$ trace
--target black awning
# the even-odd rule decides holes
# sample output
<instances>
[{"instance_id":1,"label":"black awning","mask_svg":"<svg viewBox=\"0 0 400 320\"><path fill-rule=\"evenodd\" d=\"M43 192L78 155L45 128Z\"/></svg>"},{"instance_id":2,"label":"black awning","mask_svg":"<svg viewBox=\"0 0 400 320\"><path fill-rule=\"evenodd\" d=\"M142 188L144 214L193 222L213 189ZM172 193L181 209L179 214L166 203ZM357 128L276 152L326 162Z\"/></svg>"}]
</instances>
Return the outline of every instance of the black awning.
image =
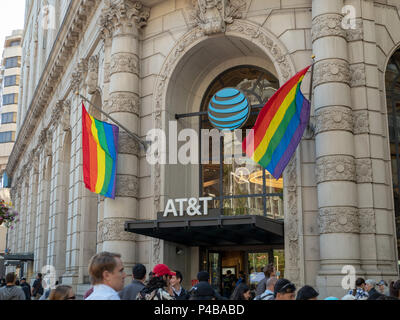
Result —
<instances>
[{"instance_id":1,"label":"black awning","mask_svg":"<svg viewBox=\"0 0 400 320\"><path fill-rule=\"evenodd\" d=\"M11 261L34 261L34 254L32 253L22 253L20 254L9 254L3 255L4 259L4 260Z\"/></svg>"},{"instance_id":2,"label":"black awning","mask_svg":"<svg viewBox=\"0 0 400 320\"><path fill-rule=\"evenodd\" d=\"M127 221L125 224L125 231L143 235L190 246L240 245L276 244L283 245L284 241L283 221L271 219L261 216L221 216L212 218L200 218L192 219L182 218L182 220L173 220L169 221L164 219L160 220L142 221Z\"/></svg>"}]
</instances>

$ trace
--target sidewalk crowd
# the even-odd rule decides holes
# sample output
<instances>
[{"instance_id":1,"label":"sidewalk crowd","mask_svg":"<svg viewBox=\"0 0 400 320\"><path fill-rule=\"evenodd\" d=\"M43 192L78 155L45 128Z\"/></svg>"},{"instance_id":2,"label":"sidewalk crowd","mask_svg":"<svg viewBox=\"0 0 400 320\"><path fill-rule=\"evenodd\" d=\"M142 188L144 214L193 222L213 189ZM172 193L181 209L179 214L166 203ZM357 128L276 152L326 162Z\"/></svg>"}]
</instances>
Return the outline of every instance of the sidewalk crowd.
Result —
<instances>
[{"instance_id":1,"label":"sidewalk crowd","mask_svg":"<svg viewBox=\"0 0 400 320\"><path fill-rule=\"evenodd\" d=\"M237 280L229 270L224 277L222 283L222 295L211 286L209 273L205 271L200 271L197 276L198 282L188 291L182 286L183 276L180 271L173 271L165 264L157 264L147 277L146 266L137 263L132 269L132 282L124 287L126 275L120 254L107 252L101 252L92 257L89 264L89 272L93 286L84 295L84 300L318 300L319 293L313 287L306 285L297 290L295 284L284 278L279 278L273 264L268 265L263 269L265 277L258 284L254 291L246 284L244 272L240 272ZM1 279L0 288L0 300L76 300L72 286L57 283L54 289L44 290L42 274L38 274L32 286L22 277L19 282L14 273L8 273L5 279ZM355 282L355 288L349 291L342 297L328 297L323 300L400 300L400 280L391 281L389 285L383 280L377 282L373 279L358 278Z\"/></svg>"}]
</instances>

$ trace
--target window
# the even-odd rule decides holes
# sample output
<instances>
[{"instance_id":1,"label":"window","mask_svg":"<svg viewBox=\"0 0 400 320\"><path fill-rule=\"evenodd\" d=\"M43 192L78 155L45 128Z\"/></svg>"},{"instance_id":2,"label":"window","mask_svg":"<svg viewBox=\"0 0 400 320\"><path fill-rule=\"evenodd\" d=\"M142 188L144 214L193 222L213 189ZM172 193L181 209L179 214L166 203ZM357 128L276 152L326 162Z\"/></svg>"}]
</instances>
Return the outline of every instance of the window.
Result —
<instances>
[{"instance_id":1,"label":"window","mask_svg":"<svg viewBox=\"0 0 400 320\"><path fill-rule=\"evenodd\" d=\"M265 170L259 165L246 157L242 151L241 146L234 143L243 141L246 135L246 129L251 129L254 125L259 112L266 102L273 94L279 86L278 80L271 74L265 70L250 66L239 66L226 71L217 77L210 85L203 99L201 111L206 111L210 100L215 93L226 87L235 87L242 90L248 98L252 106L252 111L246 124L242 128L242 136L227 143L226 139L220 138L220 150L219 159L213 159L212 150L212 138L209 139L210 152L208 160L201 157L200 184L200 196L209 196L215 200L210 202L211 206L220 209L224 215L261 215L277 219L283 219L283 179L276 180ZM201 129L213 129L207 115L201 115ZM240 161L233 160L234 157Z\"/></svg>"},{"instance_id":2,"label":"window","mask_svg":"<svg viewBox=\"0 0 400 320\"><path fill-rule=\"evenodd\" d=\"M13 40L10 44L10 47L19 46L20 46L20 41L18 40L14 41Z\"/></svg>"},{"instance_id":3,"label":"window","mask_svg":"<svg viewBox=\"0 0 400 320\"><path fill-rule=\"evenodd\" d=\"M16 104L17 102L17 94L13 93L14 94L9 94L3 95L3 105L5 105Z\"/></svg>"},{"instance_id":4,"label":"window","mask_svg":"<svg viewBox=\"0 0 400 320\"><path fill-rule=\"evenodd\" d=\"M11 75L13 76L6 76L4 79L4 87L12 86L17 85L17 76L15 75Z\"/></svg>"},{"instance_id":5,"label":"window","mask_svg":"<svg viewBox=\"0 0 400 320\"><path fill-rule=\"evenodd\" d=\"M1 123L3 124L12 123L16 123L16 119L17 113L13 112L9 112L11 113L3 113L1 116Z\"/></svg>"},{"instance_id":6,"label":"window","mask_svg":"<svg viewBox=\"0 0 400 320\"><path fill-rule=\"evenodd\" d=\"M7 69L11 68L20 67L20 64L19 57L12 57L10 58L6 58L5 61L5 68Z\"/></svg>"},{"instance_id":7,"label":"window","mask_svg":"<svg viewBox=\"0 0 400 320\"><path fill-rule=\"evenodd\" d=\"M0 143L14 142L15 140L15 132L9 131L7 132L0 132Z\"/></svg>"}]
</instances>

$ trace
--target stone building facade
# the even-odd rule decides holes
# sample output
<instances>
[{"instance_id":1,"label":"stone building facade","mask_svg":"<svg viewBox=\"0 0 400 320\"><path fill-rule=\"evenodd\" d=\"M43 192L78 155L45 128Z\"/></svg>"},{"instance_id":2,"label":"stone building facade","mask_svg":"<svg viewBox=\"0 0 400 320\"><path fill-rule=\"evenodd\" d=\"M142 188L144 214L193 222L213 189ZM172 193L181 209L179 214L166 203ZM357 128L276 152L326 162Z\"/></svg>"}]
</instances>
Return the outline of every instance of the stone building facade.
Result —
<instances>
[{"instance_id":1,"label":"stone building facade","mask_svg":"<svg viewBox=\"0 0 400 320\"><path fill-rule=\"evenodd\" d=\"M240 66L261 71L277 81L276 88L312 62L310 57L314 53L313 93L310 126L283 176L284 237L282 246L285 261L284 276L299 285L308 284L317 287L322 296L342 294L343 266L354 266L357 276L390 280L398 277L398 259L388 114L386 103L385 76L389 61L400 45L400 1L340 0L141 0L77 0L27 1L17 139L6 170L12 178L12 198L23 220L9 235L11 252L33 252L35 260L26 267L29 277L46 265L54 266L57 278L83 292L89 284L87 265L92 254L103 250L120 252L127 269L139 261L151 269L156 263L163 262L184 273L186 286L194 279L203 261L202 248L166 241L125 231L126 221L155 221L169 199L196 196L202 194L199 165L149 165L142 147L120 130L116 199L105 199L89 192L83 185L81 139L81 101L77 91L143 139L153 127L168 131L168 122L175 120L175 114L198 113L213 81L221 75ZM178 128L199 128L199 118L178 119ZM308 97L310 84L310 71L303 82L302 91ZM87 103L90 113L99 119L108 120Z\"/></svg>"}]
</instances>

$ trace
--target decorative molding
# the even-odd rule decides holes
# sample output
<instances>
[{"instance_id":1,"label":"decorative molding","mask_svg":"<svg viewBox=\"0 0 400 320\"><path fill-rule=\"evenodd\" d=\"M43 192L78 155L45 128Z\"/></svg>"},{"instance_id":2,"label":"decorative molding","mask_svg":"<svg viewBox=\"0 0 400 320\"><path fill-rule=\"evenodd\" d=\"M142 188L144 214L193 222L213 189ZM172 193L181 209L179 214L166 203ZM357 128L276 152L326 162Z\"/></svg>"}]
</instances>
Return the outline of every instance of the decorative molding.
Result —
<instances>
[{"instance_id":1,"label":"decorative molding","mask_svg":"<svg viewBox=\"0 0 400 320\"><path fill-rule=\"evenodd\" d=\"M350 28L346 30L347 41L349 42L354 41L360 41L364 39L364 35L363 37L364 31L363 24L363 20L359 18L357 18L356 21L356 28L354 29Z\"/></svg>"},{"instance_id":2,"label":"decorative molding","mask_svg":"<svg viewBox=\"0 0 400 320\"><path fill-rule=\"evenodd\" d=\"M86 59L80 59L80 61L71 76L72 77L71 82L71 87L74 92L79 90L86 77L86 75L88 72L88 60Z\"/></svg>"},{"instance_id":3,"label":"decorative molding","mask_svg":"<svg viewBox=\"0 0 400 320\"><path fill-rule=\"evenodd\" d=\"M318 219L320 234L335 233L360 233L360 226L358 212L357 208L349 207L330 207L328 208L321 208L319 211L319 219Z\"/></svg>"},{"instance_id":4,"label":"decorative molding","mask_svg":"<svg viewBox=\"0 0 400 320\"><path fill-rule=\"evenodd\" d=\"M102 221L102 223L99 223L99 230L100 238L98 238L98 243L109 241L135 241L135 234L130 232L125 231L124 224L127 218L110 218L112 219L107 218Z\"/></svg>"},{"instance_id":5,"label":"decorative molding","mask_svg":"<svg viewBox=\"0 0 400 320\"><path fill-rule=\"evenodd\" d=\"M70 131L71 129L70 119L71 109L71 102L69 99L65 101L63 105L63 113L61 119L61 123L63 131Z\"/></svg>"},{"instance_id":6,"label":"decorative molding","mask_svg":"<svg viewBox=\"0 0 400 320\"><path fill-rule=\"evenodd\" d=\"M139 116L139 110L140 102L139 98L136 94L132 93L124 92L116 92L111 94L111 96L107 104L106 109L110 114L118 112L126 112L133 113Z\"/></svg>"},{"instance_id":7,"label":"decorative molding","mask_svg":"<svg viewBox=\"0 0 400 320\"><path fill-rule=\"evenodd\" d=\"M354 111L353 115L354 117L354 134L364 134L369 133L369 117L368 110L363 110L361 111Z\"/></svg>"},{"instance_id":8,"label":"decorative molding","mask_svg":"<svg viewBox=\"0 0 400 320\"><path fill-rule=\"evenodd\" d=\"M326 131L337 130L348 131L353 132L353 118L352 109L344 107L333 106L331 107L326 107L315 110L316 125L316 129L315 133L317 134Z\"/></svg>"},{"instance_id":9,"label":"decorative molding","mask_svg":"<svg viewBox=\"0 0 400 320\"><path fill-rule=\"evenodd\" d=\"M99 63L99 55L95 55L89 58L88 67L88 73L86 82L89 94L93 94L96 93L98 84Z\"/></svg>"},{"instance_id":10,"label":"decorative molding","mask_svg":"<svg viewBox=\"0 0 400 320\"><path fill-rule=\"evenodd\" d=\"M153 265L157 265L157 264L161 263L162 259L161 254L161 240L158 238L153 238L152 243L153 251L152 249L153 254L152 255Z\"/></svg>"},{"instance_id":11,"label":"decorative molding","mask_svg":"<svg viewBox=\"0 0 400 320\"><path fill-rule=\"evenodd\" d=\"M312 22L312 40L313 42L318 39L323 37L330 36L337 36L346 39L346 30L342 29L342 24L343 16L339 14L325 14L320 16L315 17Z\"/></svg>"},{"instance_id":12,"label":"decorative molding","mask_svg":"<svg viewBox=\"0 0 400 320\"><path fill-rule=\"evenodd\" d=\"M316 173L317 183L320 183L328 181L337 181L335 180L344 181L356 181L356 175L355 162L353 156L338 155L336 156L325 156L317 159L316 164Z\"/></svg>"},{"instance_id":13,"label":"decorative molding","mask_svg":"<svg viewBox=\"0 0 400 320\"><path fill-rule=\"evenodd\" d=\"M376 233L376 226L375 213L373 209L369 209L359 209L360 230L360 233L364 234L369 233Z\"/></svg>"},{"instance_id":14,"label":"decorative molding","mask_svg":"<svg viewBox=\"0 0 400 320\"><path fill-rule=\"evenodd\" d=\"M313 81L314 88L321 84L329 82L338 82L343 83L350 84L350 70L349 65L346 61L337 59L330 59L326 60L320 61L315 64L314 72Z\"/></svg>"},{"instance_id":15,"label":"decorative molding","mask_svg":"<svg viewBox=\"0 0 400 320\"><path fill-rule=\"evenodd\" d=\"M203 31L205 35L210 35L218 33L225 32L227 24L233 23L234 19L241 19L247 5L246 0L192 0L192 8L189 12L189 19L192 23L192 26L197 26Z\"/></svg>"},{"instance_id":16,"label":"decorative molding","mask_svg":"<svg viewBox=\"0 0 400 320\"><path fill-rule=\"evenodd\" d=\"M110 70L110 75L121 72L132 73L139 75L139 63L137 57L132 53L117 53L112 55L111 59Z\"/></svg>"},{"instance_id":17,"label":"decorative molding","mask_svg":"<svg viewBox=\"0 0 400 320\"><path fill-rule=\"evenodd\" d=\"M372 183L372 162L370 158L365 158L367 159L355 159L356 167L356 179L357 183Z\"/></svg>"},{"instance_id":18,"label":"decorative molding","mask_svg":"<svg viewBox=\"0 0 400 320\"><path fill-rule=\"evenodd\" d=\"M139 182L137 177L132 175L126 175L118 174L118 176L116 180L116 189L115 191L116 197L136 197L136 199L139 195Z\"/></svg>"},{"instance_id":19,"label":"decorative molding","mask_svg":"<svg viewBox=\"0 0 400 320\"><path fill-rule=\"evenodd\" d=\"M110 82L111 74L111 68L110 63L105 63L104 66L104 83L108 83Z\"/></svg>"},{"instance_id":20,"label":"decorative molding","mask_svg":"<svg viewBox=\"0 0 400 320\"><path fill-rule=\"evenodd\" d=\"M118 144L118 153L121 154L129 154L138 156L140 151L140 147L137 141L136 141L127 133L123 131L119 131Z\"/></svg>"},{"instance_id":21,"label":"decorative molding","mask_svg":"<svg viewBox=\"0 0 400 320\"><path fill-rule=\"evenodd\" d=\"M351 87L364 86L366 85L366 80L365 65L362 63L358 64L354 64L350 65L350 72L351 76L350 85Z\"/></svg>"},{"instance_id":22,"label":"decorative molding","mask_svg":"<svg viewBox=\"0 0 400 320\"><path fill-rule=\"evenodd\" d=\"M50 124L57 126L60 119L63 113L64 105L64 101L62 100L58 100L55 105L52 111Z\"/></svg>"}]
</instances>

